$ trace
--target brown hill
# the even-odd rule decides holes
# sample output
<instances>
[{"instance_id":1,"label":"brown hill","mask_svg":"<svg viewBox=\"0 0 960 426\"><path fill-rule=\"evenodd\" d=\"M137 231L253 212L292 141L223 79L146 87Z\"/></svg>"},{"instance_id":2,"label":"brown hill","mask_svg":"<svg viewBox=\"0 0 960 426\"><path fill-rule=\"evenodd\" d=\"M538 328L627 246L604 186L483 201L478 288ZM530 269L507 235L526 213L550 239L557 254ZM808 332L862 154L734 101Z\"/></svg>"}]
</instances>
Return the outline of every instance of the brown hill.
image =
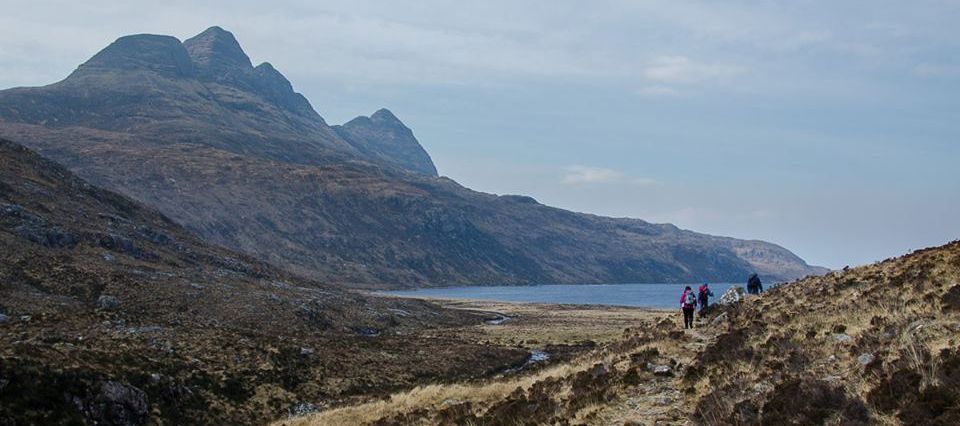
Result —
<instances>
[{"instance_id":1,"label":"brown hill","mask_svg":"<svg viewBox=\"0 0 960 426\"><path fill-rule=\"evenodd\" d=\"M960 423L960 241L940 247L922 250L884 262L777 287L760 298L723 310L716 337L686 372L683 383L699 399L693 420L706 424L892 424L941 425Z\"/></svg>"},{"instance_id":2,"label":"brown hill","mask_svg":"<svg viewBox=\"0 0 960 426\"><path fill-rule=\"evenodd\" d=\"M278 71L266 64L254 68L232 35L216 26L182 43L171 37L147 35L124 36L90 59L63 81L45 87L12 89L0 92L0 135L30 146L96 184L127 195L153 207L211 242L237 249L309 277L361 286L403 286L451 284L739 281L755 270L769 280L782 280L823 272L781 247L767 243L710 236L638 220L614 219L573 213L541 205L531 198L478 193L435 175L436 169L409 129L386 109L331 129Z\"/></svg>"},{"instance_id":3,"label":"brown hill","mask_svg":"<svg viewBox=\"0 0 960 426\"><path fill-rule=\"evenodd\" d=\"M525 350L409 336L412 332L443 326L479 323L483 317L471 312L446 310L425 302L365 296L295 277L247 256L205 244L162 215L124 197L89 185L59 166L11 142L0 140L0 425L37 424L257 424L286 415L300 404L334 401L360 393L369 394L430 381L474 377L524 361Z\"/></svg>"},{"instance_id":4,"label":"brown hill","mask_svg":"<svg viewBox=\"0 0 960 426\"><path fill-rule=\"evenodd\" d=\"M682 330L678 312L654 312L628 323L616 322L628 315L613 308L588 312L589 323L581 324L585 312L569 307L546 306L541 313L532 304L507 307L525 314L500 331L487 331L495 337L500 333L544 345L590 326L595 335L622 335L586 354L519 376L508 376L482 382L422 387L298 418L279 421L275 425L308 426L334 424L381 425L635 425L646 424L671 425L954 425L960 423L960 241L872 265L799 281L714 309L691 330Z\"/></svg>"}]
</instances>

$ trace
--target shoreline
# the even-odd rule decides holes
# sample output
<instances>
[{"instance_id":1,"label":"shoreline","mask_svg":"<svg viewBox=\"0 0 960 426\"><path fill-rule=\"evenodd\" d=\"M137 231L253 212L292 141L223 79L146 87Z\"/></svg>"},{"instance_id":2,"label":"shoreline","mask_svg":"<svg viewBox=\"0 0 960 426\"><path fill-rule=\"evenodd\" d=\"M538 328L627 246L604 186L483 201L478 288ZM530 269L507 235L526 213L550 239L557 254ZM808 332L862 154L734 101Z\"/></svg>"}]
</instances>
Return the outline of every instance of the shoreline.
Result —
<instances>
[{"instance_id":1,"label":"shoreline","mask_svg":"<svg viewBox=\"0 0 960 426\"><path fill-rule=\"evenodd\" d=\"M472 304L478 307L490 305L522 305L544 307L555 307L567 309L571 308L594 309L601 310L605 309L616 310L622 309L631 310L636 310L661 313L674 312L673 308L640 306L579 303L562 303L540 302L514 301L474 298L456 298L424 296L415 296L397 295L385 293L362 291L365 295L389 298L407 299L420 300L439 304L445 307L455 307L460 304Z\"/></svg>"},{"instance_id":2,"label":"shoreline","mask_svg":"<svg viewBox=\"0 0 960 426\"><path fill-rule=\"evenodd\" d=\"M675 395L673 377L652 376L652 366L687 364L699 350L688 350L685 345L701 345L702 339L697 333L683 332L679 340L665 337L673 330L682 330L680 314L670 309L646 308L614 305L513 302L456 298L414 298L437 304L444 308L486 313L505 317L505 321L493 324L486 322L471 325L423 331L418 337L434 339L454 339L462 343L521 349L530 354L522 363L491 375L463 381L440 381L394 392L387 396L359 398L347 404L337 404L310 415L276 420L274 426L309 426L331 424L372 424L384 419L398 423L431 424L414 420L416 413L439 413L456 406L473 409L494 407L514 397L518 389L530 390L546 384L566 382L574 394L605 391L607 380L632 369L638 380L652 391L644 397L651 400L669 398L671 403L661 404L645 401L637 402L652 415L666 420L666 424L684 424L673 407L681 400ZM606 419L618 419L613 424L621 424L634 412L596 407L585 410L603 421L585 421L590 424L607 424ZM636 400L640 397L625 391L616 391L616 398ZM386 296L400 298L407 296Z\"/></svg>"}]
</instances>

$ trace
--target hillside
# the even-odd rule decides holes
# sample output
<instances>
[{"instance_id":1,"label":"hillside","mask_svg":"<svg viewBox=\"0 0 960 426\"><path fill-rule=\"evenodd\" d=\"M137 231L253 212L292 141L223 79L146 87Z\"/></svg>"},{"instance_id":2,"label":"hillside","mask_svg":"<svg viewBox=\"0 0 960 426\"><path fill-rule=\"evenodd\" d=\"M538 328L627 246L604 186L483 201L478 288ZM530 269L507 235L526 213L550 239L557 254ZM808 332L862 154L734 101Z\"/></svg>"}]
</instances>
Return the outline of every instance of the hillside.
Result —
<instances>
[{"instance_id":1,"label":"hillside","mask_svg":"<svg viewBox=\"0 0 960 426\"><path fill-rule=\"evenodd\" d=\"M122 37L81 65L64 80L46 87L0 90L0 136L17 141L64 165L91 183L126 195L152 207L208 241L235 249L308 277L360 287L388 287L464 284L578 283L740 281L755 270L768 280L785 280L824 272L775 244L710 236L640 220L603 218L547 207L526 196L498 196L474 192L436 174L436 168L413 134L391 111L383 110L331 128L279 72L266 62L254 67L232 34L215 26L182 43L170 36L140 35Z\"/></svg>"},{"instance_id":2,"label":"hillside","mask_svg":"<svg viewBox=\"0 0 960 426\"><path fill-rule=\"evenodd\" d=\"M39 424L259 424L311 406L432 381L472 378L522 362L527 353L519 349L411 335L427 330L482 322L483 313L442 309L432 303L365 296L296 277L250 257L205 244L161 214L117 194L99 189L15 143L0 140L0 425Z\"/></svg>"},{"instance_id":3,"label":"hillside","mask_svg":"<svg viewBox=\"0 0 960 426\"><path fill-rule=\"evenodd\" d=\"M683 378L683 384L700 398L694 419L705 424L733 423L754 424L890 424L941 425L960 423L960 245L960 241L940 247L922 250L884 262L778 287L757 300L726 310L715 340L702 352Z\"/></svg>"},{"instance_id":4,"label":"hillside","mask_svg":"<svg viewBox=\"0 0 960 426\"><path fill-rule=\"evenodd\" d=\"M619 337L602 343L590 352L517 376L506 376L476 383L426 386L370 401L275 423L279 426L307 426L331 424L420 425L685 425L839 425L955 425L960 419L960 241L872 265L790 283L745 300L718 306L692 330L682 330L679 313L664 312L658 317L614 322L625 315L612 308L589 314L587 324L594 328L605 321L617 329L591 330L588 335L599 337L619 332ZM534 306L513 307L523 316L490 336L506 335L543 345L575 335L583 326L575 322L585 314L568 307L546 306L539 313Z\"/></svg>"}]
</instances>

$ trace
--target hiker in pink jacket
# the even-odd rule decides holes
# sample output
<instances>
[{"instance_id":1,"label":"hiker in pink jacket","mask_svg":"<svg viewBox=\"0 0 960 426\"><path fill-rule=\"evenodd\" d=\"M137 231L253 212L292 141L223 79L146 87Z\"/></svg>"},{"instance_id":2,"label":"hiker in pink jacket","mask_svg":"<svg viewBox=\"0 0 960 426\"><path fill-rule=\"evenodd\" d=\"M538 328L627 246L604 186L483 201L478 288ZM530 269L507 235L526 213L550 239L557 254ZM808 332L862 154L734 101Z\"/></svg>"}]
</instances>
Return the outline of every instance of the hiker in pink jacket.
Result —
<instances>
[{"instance_id":1,"label":"hiker in pink jacket","mask_svg":"<svg viewBox=\"0 0 960 426\"><path fill-rule=\"evenodd\" d=\"M697 298L695 293L691 287L687 286L684 291L681 298L681 309L683 313L684 321L684 329L693 328L694 324L694 314L697 303Z\"/></svg>"}]
</instances>

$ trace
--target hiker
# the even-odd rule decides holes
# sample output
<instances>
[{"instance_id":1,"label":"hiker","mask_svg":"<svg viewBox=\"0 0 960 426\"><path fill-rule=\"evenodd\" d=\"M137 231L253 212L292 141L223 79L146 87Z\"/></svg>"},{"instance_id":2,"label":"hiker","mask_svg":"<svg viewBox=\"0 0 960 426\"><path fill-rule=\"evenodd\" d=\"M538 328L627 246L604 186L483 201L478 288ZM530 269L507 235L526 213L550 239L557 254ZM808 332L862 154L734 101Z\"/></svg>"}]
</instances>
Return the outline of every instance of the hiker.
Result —
<instances>
[{"instance_id":1,"label":"hiker","mask_svg":"<svg viewBox=\"0 0 960 426\"><path fill-rule=\"evenodd\" d=\"M681 298L681 309L683 313L684 321L684 329L690 328L694 328L694 313L697 303L697 298L691 287L687 286L684 291Z\"/></svg>"},{"instance_id":2,"label":"hiker","mask_svg":"<svg viewBox=\"0 0 960 426\"><path fill-rule=\"evenodd\" d=\"M705 283L699 287L698 292L698 300L700 305L700 309L699 314L702 319L706 312L709 302L709 298L714 296L714 295L708 286L708 283Z\"/></svg>"},{"instance_id":3,"label":"hiker","mask_svg":"<svg viewBox=\"0 0 960 426\"><path fill-rule=\"evenodd\" d=\"M760 294L763 290L762 284L757 274L753 273L748 277L747 284L747 289L748 293L756 295Z\"/></svg>"}]
</instances>

